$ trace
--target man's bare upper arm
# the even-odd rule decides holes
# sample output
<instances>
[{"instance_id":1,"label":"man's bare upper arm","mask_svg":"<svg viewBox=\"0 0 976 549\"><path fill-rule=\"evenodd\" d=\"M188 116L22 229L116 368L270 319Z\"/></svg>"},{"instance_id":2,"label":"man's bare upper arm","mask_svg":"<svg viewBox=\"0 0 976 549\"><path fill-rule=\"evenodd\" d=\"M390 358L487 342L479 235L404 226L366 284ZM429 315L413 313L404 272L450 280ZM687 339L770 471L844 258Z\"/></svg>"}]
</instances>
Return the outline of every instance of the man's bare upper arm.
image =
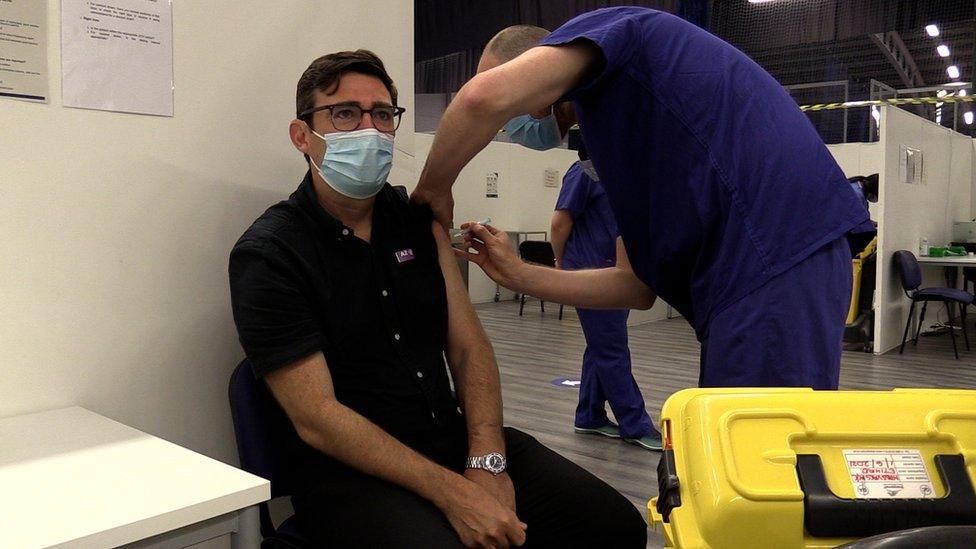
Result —
<instances>
[{"instance_id":1,"label":"man's bare upper arm","mask_svg":"<svg viewBox=\"0 0 976 549\"><path fill-rule=\"evenodd\" d=\"M307 441L306 436L315 426L322 413L323 407L328 401L335 399L332 381L323 353L320 351L264 375L264 379L272 393L292 422L300 436Z\"/></svg>"},{"instance_id":2,"label":"man's bare upper arm","mask_svg":"<svg viewBox=\"0 0 976 549\"><path fill-rule=\"evenodd\" d=\"M435 222L432 227L436 242L440 266L445 282L448 304L448 328L447 357L450 365L455 365L459 356L477 342L488 341L472 305L457 264L457 259L452 250L450 241L441 226Z\"/></svg>"}]
</instances>

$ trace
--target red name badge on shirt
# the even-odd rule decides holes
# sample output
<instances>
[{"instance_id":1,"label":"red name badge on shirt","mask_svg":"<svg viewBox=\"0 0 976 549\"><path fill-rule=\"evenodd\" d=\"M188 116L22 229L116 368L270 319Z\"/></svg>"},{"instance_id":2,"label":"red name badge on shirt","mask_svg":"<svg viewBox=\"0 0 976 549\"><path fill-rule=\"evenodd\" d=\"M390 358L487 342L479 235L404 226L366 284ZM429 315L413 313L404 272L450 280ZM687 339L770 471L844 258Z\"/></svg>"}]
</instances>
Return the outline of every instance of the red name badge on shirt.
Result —
<instances>
[{"instance_id":1,"label":"red name badge on shirt","mask_svg":"<svg viewBox=\"0 0 976 549\"><path fill-rule=\"evenodd\" d=\"M397 251L395 254L396 260L397 258L398 263L403 263L414 259L414 254L412 249L404 249L406 250Z\"/></svg>"}]
</instances>

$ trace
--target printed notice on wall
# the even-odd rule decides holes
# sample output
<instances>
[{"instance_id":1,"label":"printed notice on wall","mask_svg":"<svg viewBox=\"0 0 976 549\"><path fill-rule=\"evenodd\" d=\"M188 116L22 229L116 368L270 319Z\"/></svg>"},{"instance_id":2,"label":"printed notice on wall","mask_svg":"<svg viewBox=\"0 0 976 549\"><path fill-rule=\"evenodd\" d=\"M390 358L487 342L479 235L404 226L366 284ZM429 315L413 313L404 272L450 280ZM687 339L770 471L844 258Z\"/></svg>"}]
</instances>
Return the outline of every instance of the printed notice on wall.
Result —
<instances>
[{"instance_id":1,"label":"printed notice on wall","mask_svg":"<svg viewBox=\"0 0 976 549\"><path fill-rule=\"evenodd\" d=\"M173 116L173 80L172 9L170 0L62 0L62 64L63 98L64 106L167 116Z\"/></svg>"},{"instance_id":2,"label":"printed notice on wall","mask_svg":"<svg viewBox=\"0 0 976 549\"><path fill-rule=\"evenodd\" d=\"M935 498L933 486L920 451L916 449L850 449L843 452L855 493L857 498L890 499Z\"/></svg>"},{"instance_id":3,"label":"printed notice on wall","mask_svg":"<svg viewBox=\"0 0 976 549\"><path fill-rule=\"evenodd\" d=\"M47 100L48 89L46 1L30 0L0 0L0 97L20 99L43 102Z\"/></svg>"}]
</instances>

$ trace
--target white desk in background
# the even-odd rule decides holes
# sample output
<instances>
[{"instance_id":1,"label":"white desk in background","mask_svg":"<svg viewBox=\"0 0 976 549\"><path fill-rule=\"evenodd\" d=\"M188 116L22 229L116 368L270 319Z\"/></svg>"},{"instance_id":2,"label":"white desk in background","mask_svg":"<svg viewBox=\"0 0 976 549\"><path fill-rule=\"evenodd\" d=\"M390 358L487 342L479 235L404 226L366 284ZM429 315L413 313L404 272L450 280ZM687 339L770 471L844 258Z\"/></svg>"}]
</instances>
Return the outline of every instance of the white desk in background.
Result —
<instances>
[{"instance_id":1,"label":"white desk in background","mask_svg":"<svg viewBox=\"0 0 976 549\"><path fill-rule=\"evenodd\" d=\"M936 266L940 266L945 268L945 278L947 287L954 288L957 286L958 276L958 268L962 268L967 267L976 268L976 256L968 256L933 257L929 256L918 257L919 265Z\"/></svg>"},{"instance_id":2,"label":"white desk in background","mask_svg":"<svg viewBox=\"0 0 976 549\"><path fill-rule=\"evenodd\" d=\"M950 267L976 267L976 256L970 256L943 257L934 257L924 256L918 258L919 263L923 265Z\"/></svg>"},{"instance_id":3,"label":"white desk in background","mask_svg":"<svg viewBox=\"0 0 976 549\"><path fill-rule=\"evenodd\" d=\"M243 530L257 531L255 505L270 498L270 482L192 451L121 424L80 407L70 408L0 419L0 546L15 548L66 547L104 548L120 546L166 548L184 547ZM235 534L231 540L235 547L255 546L259 541Z\"/></svg>"}]
</instances>

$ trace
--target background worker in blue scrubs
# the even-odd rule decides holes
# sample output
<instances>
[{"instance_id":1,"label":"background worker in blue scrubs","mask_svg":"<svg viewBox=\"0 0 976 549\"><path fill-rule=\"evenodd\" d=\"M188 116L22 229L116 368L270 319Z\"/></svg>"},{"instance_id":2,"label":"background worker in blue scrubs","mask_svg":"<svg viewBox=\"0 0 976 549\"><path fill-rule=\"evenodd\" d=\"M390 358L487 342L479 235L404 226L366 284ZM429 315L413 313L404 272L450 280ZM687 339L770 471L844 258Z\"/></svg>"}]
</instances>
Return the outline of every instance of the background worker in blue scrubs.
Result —
<instances>
[{"instance_id":1,"label":"background worker in blue scrubs","mask_svg":"<svg viewBox=\"0 0 976 549\"><path fill-rule=\"evenodd\" d=\"M623 440L649 450L661 450L661 434L653 427L640 391L632 373L627 327L628 309L607 310L576 308L586 342L581 373L581 382L574 426L577 433L602 435ZM608 199L584 150L580 150L580 161L573 164L564 176L551 223L551 241L559 269L570 270L611 267L615 264L617 229ZM615 426L608 418L606 408L608 402L617 422Z\"/></svg>"},{"instance_id":2,"label":"background worker in blue scrubs","mask_svg":"<svg viewBox=\"0 0 976 549\"><path fill-rule=\"evenodd\" d=\"M703 386L807 386L828 390L838 386L842 334L851 290L850 251L845 236L853 231L871 230L867 214L810 122L778 82L742 52L707 32L672 15L649 9L628 7L596 10L576 17L552 33L532 27L513 27L500 32L487 46L476 75L461 90L444 114L413 199L430 203L439 219L449 223L454 205L450 189L461 169L505 125L513 140L535 149L555 148L572 123L579 123L581 136L609 198L622 237L615 268L554 272L520 262L503 234L492 227L474 225L468 241L476 253L457 251L503 285L548 300L592 308L649 308L658 294L688 319L702 345L699 383Z\"/></svg>"}]
</instances>

